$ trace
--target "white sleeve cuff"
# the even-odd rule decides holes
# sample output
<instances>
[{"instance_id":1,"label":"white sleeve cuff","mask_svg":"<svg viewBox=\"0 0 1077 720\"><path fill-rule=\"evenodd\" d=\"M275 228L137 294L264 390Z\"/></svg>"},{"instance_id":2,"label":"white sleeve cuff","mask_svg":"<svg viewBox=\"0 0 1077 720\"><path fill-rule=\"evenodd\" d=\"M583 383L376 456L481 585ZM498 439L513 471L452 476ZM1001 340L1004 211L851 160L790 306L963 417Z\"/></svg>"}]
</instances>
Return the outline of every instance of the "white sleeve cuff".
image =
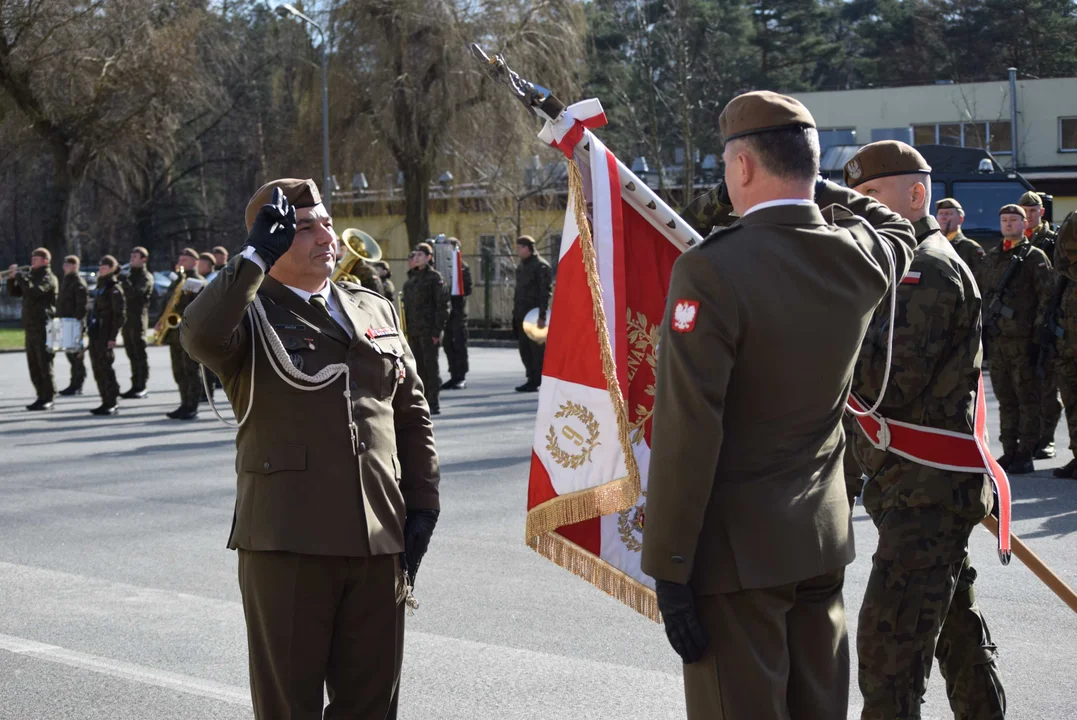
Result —
<instances>
[{"instance_id":1,"label":"white sleeve cuff","mask_svg":"<svg viewBox=\"0 0 1077 720\"><path fill-rule=\"evenodd\" d=\"M241 253L242 257L251 261L258 265L263 272L267 272L268 267L266 263L258 254L253 246L245 246Z\"/></svg>"}]
</instances>

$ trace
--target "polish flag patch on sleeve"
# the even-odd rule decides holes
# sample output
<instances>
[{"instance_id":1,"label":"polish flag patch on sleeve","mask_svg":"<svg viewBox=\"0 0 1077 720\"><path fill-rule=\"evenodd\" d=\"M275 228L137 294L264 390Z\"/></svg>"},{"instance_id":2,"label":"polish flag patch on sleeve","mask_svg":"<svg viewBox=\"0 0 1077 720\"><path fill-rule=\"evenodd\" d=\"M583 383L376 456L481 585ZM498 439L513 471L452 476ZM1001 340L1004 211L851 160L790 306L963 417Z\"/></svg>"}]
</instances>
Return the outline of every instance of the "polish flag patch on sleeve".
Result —
<instances>
[{"instance_id":1,"label":"polish flag patch on sleeve","mask_svg":"<svg viewBox=\"0 0 1077 720\"><path fill-rule=\"evenodd\" d=\"M911 271L902 279L901 284L917 285L920 283L921 273L917 271Z\"/></svg>"},{"instance_id":2,"label":"polish flag patch on sleeve","mask_svg":"<svg viewBox=\"0 0 1077 720\"><path fill-rule=\"evenodd\" d=\"M677 301L674 309L672 321L672 326L675 331L682 333L686 333L690 332L694 329L699 306L699 302L690 300L681 299Z\"/></svg>"}]
</instances>

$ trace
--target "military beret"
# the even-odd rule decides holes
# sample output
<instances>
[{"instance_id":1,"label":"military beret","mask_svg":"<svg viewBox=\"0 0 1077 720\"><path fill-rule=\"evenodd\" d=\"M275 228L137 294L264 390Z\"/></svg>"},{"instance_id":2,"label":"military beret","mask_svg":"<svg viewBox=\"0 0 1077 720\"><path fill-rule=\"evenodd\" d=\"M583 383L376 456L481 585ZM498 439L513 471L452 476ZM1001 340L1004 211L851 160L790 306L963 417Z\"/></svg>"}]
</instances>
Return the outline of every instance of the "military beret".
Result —
<instances>
[{"instance_id":1,"label":"military beret","mask_svg":"<svg viewBox=\"0 0 1077 720\"><path fill-rule=\"evenodd\" d=\"M1020 198L1018 204L1024 207L1037 207L1035 206L1043 207L1043 202L1042 198L1036 191L1027 191Z\"/></svg>"},{"instance_id":2,"label":"military beret","mask_svg":"<svg viewBox=\"0 0 1077 720\"><path fill-rule=\"evenodd\" d=\"M148 258L149 254L145 247L137 246L132 249L131 253L137 253L141 254L144 258Z\"/></svg>"},{"instance_id":3,"label":"military beret","mask_svg":"<svg viewBox=\"0 0 1077 720\"><path fill-rule=\"evenodd\" d=\"M198 255L198 260L209 262L212 266L216 261L212 253L207 252L203 252Z\"/></svg>"},{"instance_id":4,"label":"military beret","mask_svg":"<svg viewBox=\"0 0 1077 720\"><path fill-rule=\"evenodd\" d=\"M861 147L853 158L846 163L844 169L844 181L848 187L853 188L865 182L883 177L921 173L930 174L931 168L920 153L911 146L900 141L886 140L872 143Z\"/></svg>"},{"instance_id":5,"label":"military beret","mask_svg":"<svg viewBox=\"0 0 1077 720\"><path fill-rule=\"evenodd\" d=\"M79 267L81 261L79 257L74 255L69 255L64 258L64 264L72 264Z\"/></svg>"},{"instance_id":6,"label":"military beret","mask_svg":"<svg viewBox=\"0 0 1077 720\"><path fill-rule=\"evenodd\" d=\"M519 246L524 246L528 247L533 250L535 249L535 241L532 236L526 235L522 235L517 238L516 244Z\"/></svg>"},{"instance_id":7,"label":"military beret","mask_svg":"<svg viewBox=\"0 0 1077 720\"><path fill-rule=\"evenodd\" d=\"M111 255L104 255L100 260L99 265L115 268L118 267L119 263L115 257Z\"/></svg>"},{"instance_id":8,"label":"military beret","mask_svg":"<svg viewBox=\"0 0 1077 720\"><path fill-rule=\"evenodd\" d=\"M278 187L292 206L298 209L316 206L322 202L317 186L312 179L302 179L286 178L272 181L262 186L252 197L248 203L245 212L246 227L249 232L259 211L262 206L271 202L273 190Z\"/></svg>"},{"instance_id":9,"label":"military beret","mask_svg":"<svg viewBox=\"0 0 1077 720\"><path fill-rule=\"evenodd\" d=\"M798 128L816 128L815 120L805 106L793 98L769 91L754 91L737 96L726 105L719 118L720 131L724 142L741 137L778 130Z\"/></svg>"},{"instance_id":10,"label":"military beret","mask_svg":"<svg viewBox=\"0 0 1077 720\"><path fill-rule=\"evenodd\" d=\"M191 248L187 247L180 250L179 256L184 257L182 256L190 257L194 259L198 259L198 253Z\"/></svg>"},{"instance_id":11,"label":"military beret","mask_svg":"<svg viewBox=\"0 0 1077 720\"><path fill-rule=\"evenodd\" d=\"M415 248L417 251L421 251L428 256L433 256L433 248L428 242L422 242L417 244Z\"/></svg>"},{"instance_id":12,"label":"military beret","mask_svg":"<svg viewBox=\"0 0 1077 720\"><path fill-rule=\"evenodd\" d=\"M955 209L963 212L963 209L960 203L956 200L952 198L944 198L939 200L935 203L937 210L950 209Z\"/></svg>"},{"instance_id":13,"label":"military beret","mask_svg":"<svg viewBox=\"0 0 1077 720\"><path fill-rule=\"evenodd\" d=\"M47 249L43 247L39 247L32 251L32 257L40 257L45 259L46 261L51 262L51 252Z\"/></svg>"},{"instance_id":14,"label":"military beret","mask_svg":"<svg viewBox=\"0 0 1077 720\"><path fill-rule=\"evenodd\" d=\"M1022 206L1014 204L1008 204L1001 207L999 214L1000 216L1006 214L1014 214L1019 215L1024 218L1027 218L1027 214Z\"/></svg>"},{"instance_id":15,"label":"military beret","mask_svg":"<svg viewBox=\"0 0 1077 720\"><path fill-rule=\"evenodd\" d=\"M229 254L227 250L222 246L216 246L211 251L214 255L218 254L222 254L227 257Z\"/></svg>"}]
</instances>

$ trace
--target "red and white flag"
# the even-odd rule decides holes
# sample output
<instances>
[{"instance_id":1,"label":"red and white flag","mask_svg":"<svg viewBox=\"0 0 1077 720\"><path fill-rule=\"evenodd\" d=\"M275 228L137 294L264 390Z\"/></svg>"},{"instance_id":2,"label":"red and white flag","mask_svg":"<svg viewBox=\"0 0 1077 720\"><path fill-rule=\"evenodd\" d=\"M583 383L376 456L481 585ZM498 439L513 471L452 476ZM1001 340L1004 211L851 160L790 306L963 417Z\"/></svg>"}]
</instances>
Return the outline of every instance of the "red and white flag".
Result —
<instances>
[{"instance_id":1,"label":"red and white flag","mask_svg":"<svg viewBox=\"0 0 1077 720\"><path fill-rule=\"evenodd\" d=\"M541 554L572 571L652 619L659 620L652 580L640 570L657 353L671 270L680 253L703 239L612 154L589 130L606 124L599 101L590 99L567 108L561 119L547 123L540 137L570 157L569 196L543 370L528 493L527 543Z\"/></svg>"},{"instance_id":2,"label":"red and white flag","mask_svg":"<svg viewBox=\"0 0 1077 720\"><path fill-rule=\"evenodd\" d=\"M451 296L464 296L463 266L463 261L460 247L454 247L452 251L452 264L450 292Z\"/></svg>"}]
</instances>

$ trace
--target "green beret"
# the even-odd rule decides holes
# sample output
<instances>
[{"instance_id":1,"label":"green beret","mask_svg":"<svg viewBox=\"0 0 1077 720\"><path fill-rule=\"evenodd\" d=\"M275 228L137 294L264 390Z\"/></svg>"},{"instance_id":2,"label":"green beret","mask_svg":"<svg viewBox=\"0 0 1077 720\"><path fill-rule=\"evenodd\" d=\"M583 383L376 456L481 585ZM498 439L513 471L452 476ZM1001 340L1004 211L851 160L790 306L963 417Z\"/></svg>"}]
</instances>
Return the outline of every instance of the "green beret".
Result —
<instances>
[{"instance_id":1,"label":"green beret","mask_svg":"<svg viewBox=\"0 0 1077 720\"><path fill-rule=\"evenodd\" d=\"M847 162L844 168L844 180L847 187L854 188L862 183L883 177L912 174L930 174L931 168L920 153L911 146L900 141L886 140L869 144L861 147L855 156Z\"/></svg>"},{"instance_id":2,"label":"green beret","mask_svg":"<svg viewBox=\"0 0 1077 720\"><path fill-rule=\"evenodd\" d=\"M1042 198L1036 191L1026 191L1020 198L1018 205L1025 207L1043 207L1043 202Z\"/></svg>"},{"instance_id":3,"label":"green beret","mask_svg":"<svg viewBox=\"0 0 1077 720\"><path fill-rule=\"evenodd\" d=\"M1008 204L1001 207L998 215L1011 214L1019 215L1022 217L1027 219L1027 214L1022 206L1015 204Z\"/></svg>"},{"instance_id":4,"label":"green beret","mask_svg":"<svg viewBox=\"0 0 1077 720\"><path fill-rule=\"evenodd\" d=\"M935 203L937 210L950 209L955 209L963 212L963 208L958 201L952 198L944 198L939 200Z\"/></svg>"},{"instance_id":5,"label":"green beret","mask_svg":"<svg viewBox=\"0 0 1077 720\"><path fill-rule=\"evenodd\" d=\"M729 102L719 117L720 131L724 142L741 137L778 130L798 128L816 128L814 119L806 107L794 98L769 91L756 91L739 95Z\"/></svg>"},{"instance_id":6,"label":"green beret","mask_svg":"<svg viewBox=\"0 0 1077 720\"><path fill-rule=\"evenodd\" d=\"M317 186L312 179L299 179L287 178L272 181L264 185L252 196L245 210L245 219L247 231L249 232L261 207L271 202L273 190L278 187L291 205L297 209L316 206L322 202Z\"/></svg>"}]
</instances>

